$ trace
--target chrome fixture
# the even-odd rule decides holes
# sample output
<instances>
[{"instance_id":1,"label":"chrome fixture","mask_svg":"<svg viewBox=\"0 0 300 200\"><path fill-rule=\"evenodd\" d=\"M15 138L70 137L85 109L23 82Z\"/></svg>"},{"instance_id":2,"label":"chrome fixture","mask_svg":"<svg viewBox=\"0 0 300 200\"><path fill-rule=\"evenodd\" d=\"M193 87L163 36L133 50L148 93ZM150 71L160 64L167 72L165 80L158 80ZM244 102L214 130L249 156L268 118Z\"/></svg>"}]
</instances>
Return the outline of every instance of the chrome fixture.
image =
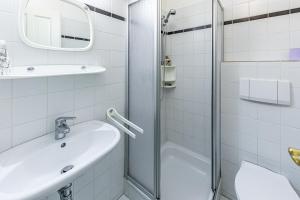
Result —
<instances>
[{"instance_id":1,"label":"chrome fixture","mask_svg":"<svg viewBox=\"0 0 300 200\"><path fill-rule=\"evenodd\" d=\"M167 15L168 16L162 16L162 25L165 26L168 24L170 16L172 15L176 15L176 10L174 9L170 9L170 10Z\"/></svg>"},{"instance_id":2,"label":"chrome fixture","mask_svg":"<svg viewBox=\"0 0 300 200\"><path fill-rule=\"evenodd\" d=\"M6 43L4 40L0 40L0 63L1 73L3 76L4 70L5 68L9 68L10 64L7 48Z\"/></svg>"},{"instance_id":3,"label":"chrome fixture","mask_svg":"<svg viewBox=\"0 0 300 200\"><path fill-rule=\"evenodd\" d=\"M60 196L60 200L73 200L72 191L72 183L69 184L62 188L58 190L58 192Z\"/></svg>"},{"instance_id":4,"label":"chrome fixture","mask_svg":"<svg viewBox=\"0 0 300 200\"><path fill-rule=\"evenodd\" d=\"M34 71L36 69L33 67L29 67L28 66L27 71Z\"/></svg>"},{"instance_id":5,"label":"chrome fixture","mask_svg":"<svg viewBox=\"0 0 300 200\"><path fill-rule=\"evenodd\" d=\"M61 174L63 174L73 169L75 167L73 165L69 165L65 167L61 170Z\"/></svg>"},{"instance_id":6,"label":"chrome fixture","mask_svg":"<svg viewBox=\"0 0 300 200\"><path fill-rule=\"evenodd\" d=\"M70 128L68 124L67 125L67 120L73 120L77 118L75 117L60 117L55 120L55 139L58 140L62 139L66 137L66 134L70 133Z\"/></svg>"},{"instance_id":7,"label":"chrome fixture","mask_svg":"<svg viewBox=\"0 0 300 200\"><path fill-rule=\"evenodd\" d=\"M290 156L296 165L300 166L300 149L298 149L290 147L288 150L288 151L290 155Z\"/></svg>"}]
</instances>

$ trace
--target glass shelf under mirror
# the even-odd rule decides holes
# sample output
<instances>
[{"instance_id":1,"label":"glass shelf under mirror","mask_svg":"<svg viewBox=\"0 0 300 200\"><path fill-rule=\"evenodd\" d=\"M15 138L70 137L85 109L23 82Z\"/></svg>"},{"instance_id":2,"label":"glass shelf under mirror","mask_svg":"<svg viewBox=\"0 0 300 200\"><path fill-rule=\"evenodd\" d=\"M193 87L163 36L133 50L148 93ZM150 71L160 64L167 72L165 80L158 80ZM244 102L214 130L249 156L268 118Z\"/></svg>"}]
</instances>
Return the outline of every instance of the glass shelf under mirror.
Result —
<instances>
[{"instance_id":1,"label":"glass shelf under mirror","mask_svg":"<svg viewBox=\"0 0 300 200\"><path fill-rule=\"evenodd\" d=\"M13 67L0 69L0 80L7 79L17 79L34 78L45 77L58 76L75 75L94 74L98 74L102 73L106 71L106 68L102 67L103 66L89 65L39 65L37 66L29 66Z\"/></svg>"}]
</instances>

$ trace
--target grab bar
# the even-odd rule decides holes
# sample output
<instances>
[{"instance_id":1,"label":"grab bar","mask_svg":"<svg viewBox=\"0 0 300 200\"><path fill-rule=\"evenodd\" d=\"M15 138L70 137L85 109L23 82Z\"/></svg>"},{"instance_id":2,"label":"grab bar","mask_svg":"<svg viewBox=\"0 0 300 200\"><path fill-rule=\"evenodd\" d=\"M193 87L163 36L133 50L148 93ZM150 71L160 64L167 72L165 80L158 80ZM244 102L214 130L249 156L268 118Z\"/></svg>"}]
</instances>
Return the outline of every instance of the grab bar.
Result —
<instances>
[{"instance_id":1,"label":"grab bar","mask_svg":"<svg viewBox=\"0 0 300 200\"><path fill-rule=\"evenodd\" d=\"M126 119L117 112L116 109L112 108L110 108L107 110L106 117L113 122L116 126L127 134L134 139L136 138L136 134L135 134L122 125L121 123L116 120L117 119L124 123L125 124L134 129L141 134L145 133L144 132L144 130L133 123ZM115 117L116 119L114 119Z\"/></svg>"}]
</instances>

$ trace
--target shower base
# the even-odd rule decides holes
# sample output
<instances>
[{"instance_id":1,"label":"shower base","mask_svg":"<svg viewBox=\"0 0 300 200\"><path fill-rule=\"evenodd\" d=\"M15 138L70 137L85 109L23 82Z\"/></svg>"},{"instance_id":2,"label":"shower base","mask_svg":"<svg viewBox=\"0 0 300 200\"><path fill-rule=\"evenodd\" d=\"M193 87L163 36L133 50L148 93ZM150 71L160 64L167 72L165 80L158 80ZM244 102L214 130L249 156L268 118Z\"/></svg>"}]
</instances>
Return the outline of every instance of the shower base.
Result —
<instances>
[{"instance_id":1,"label":"shower base","mask_svg":"<svg viewBox=\"0 0 300 200\"><path fill-rule=\"evenodd\" d=\"M173 143L168 142L163 145L162 149L161 178L161 200L211 200L213 196L211 189L211 165L209 159L201 155L195 153L191 151Z\"/></svg>"}]
</instances>

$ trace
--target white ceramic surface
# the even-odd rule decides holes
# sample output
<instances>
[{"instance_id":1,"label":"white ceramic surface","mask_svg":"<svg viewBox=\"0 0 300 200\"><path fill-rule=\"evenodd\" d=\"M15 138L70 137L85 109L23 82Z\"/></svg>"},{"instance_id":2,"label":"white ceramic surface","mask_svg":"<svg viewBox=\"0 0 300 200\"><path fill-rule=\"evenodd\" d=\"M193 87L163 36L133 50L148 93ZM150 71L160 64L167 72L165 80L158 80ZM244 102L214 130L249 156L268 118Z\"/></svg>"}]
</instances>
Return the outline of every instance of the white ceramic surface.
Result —
<instances>
[{"instance_id":1,"label":"white ceramic surface","mask_svg":"<svg viewBox=\"0 0 300 200\"><path fill-rule=\"evenodd\" d=\"M105 68L101 66L83 65L41 65L37 66L29 66L15 67L11 67L8 69L4 69L3 75L0 69L0 79L18 79L31 78L46 77L57 76L74 75L93 74L97 74L105 72L106 70ZM34 68L34 70L28 70L28 68Z\"/></svg>"},{"instance_id":2,"label":"white ceramic surface","mask_svg":"<svg viewBox=\"0 0 300 200\"><path fill-rule=\"evenodd\" d=\"M0 200L27 200L41 197L59 189L72 181L83 171L102 157L108 153L116 146L120 139L120 132L114 127L106 123L98 121L90 121L71 127L71 131L66 138L58 141L54 140L54 135L50 134L34 140L7 151L0 155ZM73 165L75 167L66 173L61 174L61 170L68 165ZM61 147L62 143L67 143L64 148Z\"/></svg>"},{"instance_id":3,"label":"white ceramic surface","mask_svg":"<svg viewBox=\"0 0 300 200\"><path fill-rule=\"evenodd\" d=\"M285 200L300 200L296 193L293 189L289 182L287 178L281 175L264 168L248 162L242 161L241 167L236 176L235 181L235 188L238 200Z\"/></svg>"},{"instance_id":4,"label":"white ceramic surface","mask_svg":"<svg viewBox=\"0 0 300 200\"><path fill-rule=\"evenodd\" d=\"M209 159L199 154L197 154L176 144L169 142L163 145L161 155L162 159L161 190L161 200L180 200L184 199L189 200L211 200L213 196L210 185L211 180L210 175L211 165Z\"/></svg>"}]
</instances>

